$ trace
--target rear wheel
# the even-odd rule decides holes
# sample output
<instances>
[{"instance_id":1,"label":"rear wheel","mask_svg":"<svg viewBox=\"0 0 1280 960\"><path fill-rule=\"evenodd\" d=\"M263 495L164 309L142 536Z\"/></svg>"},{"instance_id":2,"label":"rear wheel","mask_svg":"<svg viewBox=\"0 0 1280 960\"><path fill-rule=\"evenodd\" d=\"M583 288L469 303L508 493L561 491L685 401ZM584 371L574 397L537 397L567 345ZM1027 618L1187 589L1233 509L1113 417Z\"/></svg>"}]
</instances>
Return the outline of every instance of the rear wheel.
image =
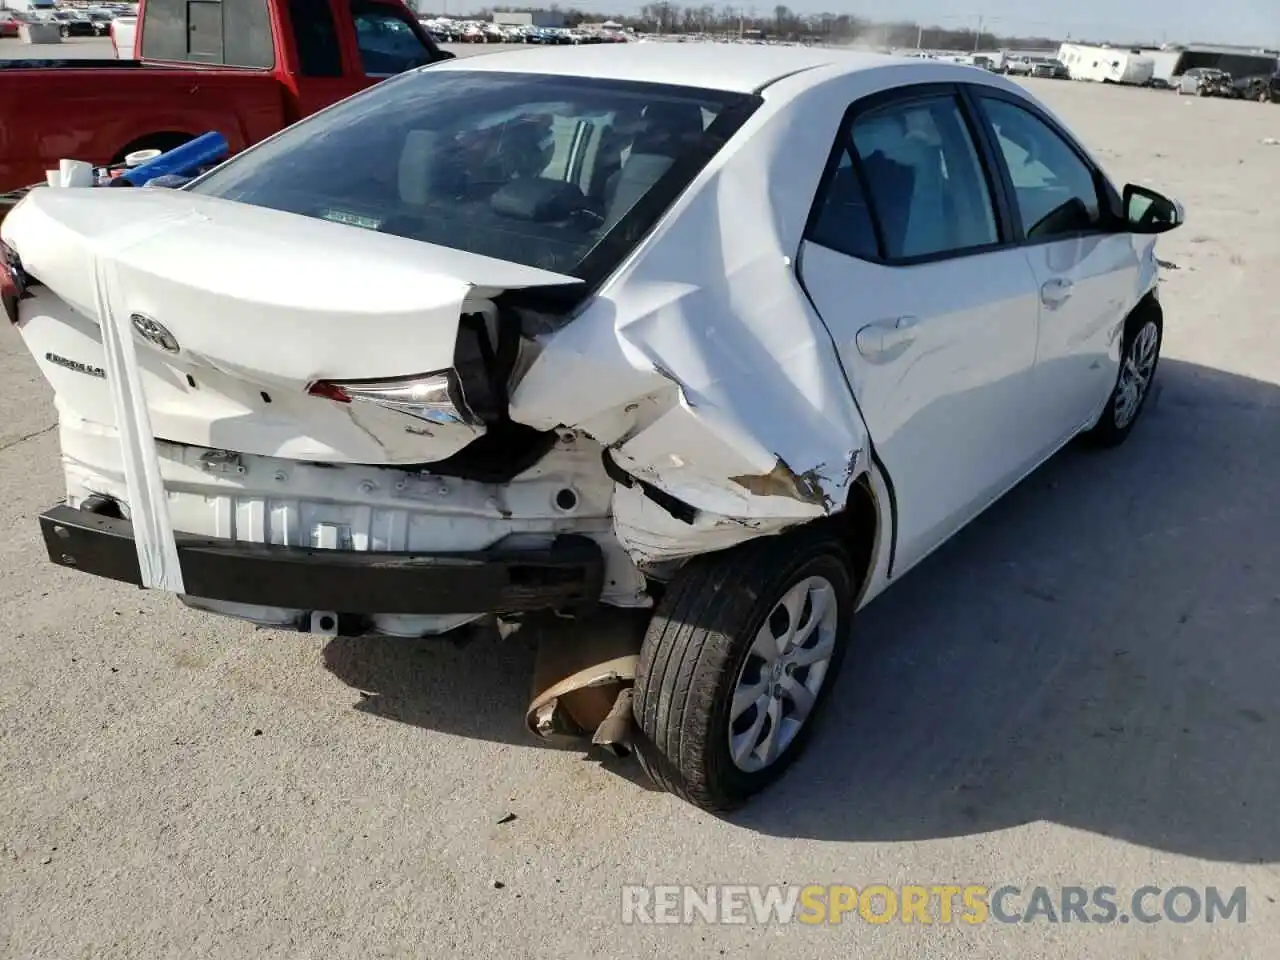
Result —
<instances>
[{"instance_id":1,"label":"rear wheel","mask_svg":"<svg viewBox=\"0 0 1280 960\"><path fill-rule=\"evenodd\" d=\"M814 528L757 540L732 550L694 559L679 572L658 605L643 642L634 693L634 711L638 729L636 753L655 783L703 809L717 811L735 808L779 778L800 755L831 690L846 649L856 585L848 555L839 540Z\"/></svg>"}]
</instances>

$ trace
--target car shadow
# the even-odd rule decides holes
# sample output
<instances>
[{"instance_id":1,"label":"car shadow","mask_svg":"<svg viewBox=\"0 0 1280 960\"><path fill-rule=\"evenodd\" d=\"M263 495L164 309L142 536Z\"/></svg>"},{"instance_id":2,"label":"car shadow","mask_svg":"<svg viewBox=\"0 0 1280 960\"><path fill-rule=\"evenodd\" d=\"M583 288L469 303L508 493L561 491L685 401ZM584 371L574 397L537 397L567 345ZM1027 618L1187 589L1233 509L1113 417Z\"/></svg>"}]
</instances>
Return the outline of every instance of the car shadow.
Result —
<instances>
[{"instance_id":1,"label":"car shadow","mask_svg":"<svg viewBox=\"0 0 1280 960\"><path fill-rule=\"evenodd\" d=\"M647 615L642 611L616 611L604 608L593 618L582 622L550 616L533 616L499 631L489 626L455 631L456 636L403 639L384 637L335 637L326 643L321 654L327 670L360 693L353 709L373 716L473 739L584 753L610 771L646 790L657 790L632 759L618 757L575 740L542 740L525 727L524 716L533 694L532 680L539 642L576 641L586 629L635 630L637 648Z\"/></svg>"},{"instance_id":2,"label":"car shadow","mask_svg":"<svg viewBox=\"0 0 1280 960\"><path fill-rule=\"evenodd\" d=\"M808 752L783 780L729 820L765 834L837 840L914 840L971 835L1044 819L1178 854L1239 863L1280 861L1280 822L1272 815L1280 786L1280 641L1280 499L1275 493L1280 464L1280 386L1166 358L1145 416L1124 448L1107 453L1074 446L1053 459L858 616L853 650ZM329 670L363 692L358 709L467 737L529 744L523 721L533 663L534 638L521 632L458 649L436 641L333 640L324 651Z\"/></svg>"}]
</instances>

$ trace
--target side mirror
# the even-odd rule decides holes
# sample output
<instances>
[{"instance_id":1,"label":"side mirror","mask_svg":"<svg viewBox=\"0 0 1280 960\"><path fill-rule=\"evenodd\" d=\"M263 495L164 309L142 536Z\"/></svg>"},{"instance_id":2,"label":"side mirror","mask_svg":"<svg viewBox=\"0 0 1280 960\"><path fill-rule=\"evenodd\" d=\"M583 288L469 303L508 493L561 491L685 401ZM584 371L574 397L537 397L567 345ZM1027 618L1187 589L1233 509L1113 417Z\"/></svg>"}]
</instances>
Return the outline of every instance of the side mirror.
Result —
<instances>
[{"instance_id":1,"label":"side mirror","mask_svg":"<svg viewBox=\"0 0 1280 960\"><path fill-rule=\"evenodd\" d=\"M1185 219L1185 211L1181 204L1153 190L1130 184L1125 186L1123 196L1125 227L1130 233L1151 235L1170 231L1182 225Z\"/></svg>"}]
</instances>

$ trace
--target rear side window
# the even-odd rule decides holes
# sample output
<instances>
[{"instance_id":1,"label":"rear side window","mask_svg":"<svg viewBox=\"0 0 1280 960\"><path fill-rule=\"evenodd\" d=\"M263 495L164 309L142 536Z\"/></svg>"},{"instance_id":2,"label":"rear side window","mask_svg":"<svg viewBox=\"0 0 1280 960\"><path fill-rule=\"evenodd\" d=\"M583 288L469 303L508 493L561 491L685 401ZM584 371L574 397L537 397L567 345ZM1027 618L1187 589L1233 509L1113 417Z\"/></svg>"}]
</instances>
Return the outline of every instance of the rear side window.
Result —
<instances>
[{"instance_id":1,"label":"rear side window","mask_svg":"<svg viewBox=\"0 0 1280 960\"><path fill-rule=\"evenodd\" d=\"M953 253L996 243L999 238L991 196L979 157L956 100L948 95L931 99L894 103L858 116L851 128L852 143L868 189L870 205L880 228L884 258L890 261Z\"/></svg>"},{"instance_id":2,"label":"rear side window","mask_svg":"<svg viewBox=\"0 0 1280 960\"><path fill-rule=\"evenodd\" d=\"M324 219L573 275L590 283L602 278L634 245L759 102L754 96L663 85L541 75L431 68L388 80L244 153L190 186L193 192Z\"/></svg>"},{"instance_id":3,"label":"rear side window","mask_svg":"<svg viewBox=\"0 0 1280 960\"><path fill-rule=\"evenodd\" d=\"M835 170L831 174L819 200L808 238L815 243L852 256L867 259L876 259L879 255L878 244L870 208L853 162L850 144L843 144Z\"/></svg>"},{"instance_id":4,"label":"rear side window","mask_svg":"<svg viewBox=\"0 0 1280 960\"><path fill-rule=\"evenodd\" d=\"M149 0L145 5L141 54L143 58L268 69L274 67L274 47L267 0Z\"/></svg>"}]
</instances>

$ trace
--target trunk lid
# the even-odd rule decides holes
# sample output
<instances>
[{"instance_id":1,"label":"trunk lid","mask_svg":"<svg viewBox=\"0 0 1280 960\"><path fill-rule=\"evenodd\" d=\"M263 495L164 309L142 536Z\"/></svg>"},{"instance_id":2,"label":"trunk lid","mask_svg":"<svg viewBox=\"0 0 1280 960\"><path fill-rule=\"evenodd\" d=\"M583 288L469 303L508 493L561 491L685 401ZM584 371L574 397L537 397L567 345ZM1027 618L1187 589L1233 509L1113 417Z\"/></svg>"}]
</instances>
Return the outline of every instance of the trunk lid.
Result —
<instances>
[{"instance_id":1,"label":"trunk lid","mask_svg":"<svg viewBox=\"0 0 1280 960\"><path fill-rule=\"evenodd\" d=\"M345 225L178 191L36 189L5 219L3 234L29 274L43 284L22 307L22 335L58 395L59 408L95 422L112 423L110 388L93 369L105 369L100 319L104 310L131 331L154 435L169 440L249 453L336 462L421 463L444 459L485 432L482 423L463 431L442 429L382 403L344 403L307 394L312 382L404 379L451 370L463 316L483 316L492 334L498 320L490 299L505 290L579 282L573 277Z\"/></svg>"}]
</instances>

